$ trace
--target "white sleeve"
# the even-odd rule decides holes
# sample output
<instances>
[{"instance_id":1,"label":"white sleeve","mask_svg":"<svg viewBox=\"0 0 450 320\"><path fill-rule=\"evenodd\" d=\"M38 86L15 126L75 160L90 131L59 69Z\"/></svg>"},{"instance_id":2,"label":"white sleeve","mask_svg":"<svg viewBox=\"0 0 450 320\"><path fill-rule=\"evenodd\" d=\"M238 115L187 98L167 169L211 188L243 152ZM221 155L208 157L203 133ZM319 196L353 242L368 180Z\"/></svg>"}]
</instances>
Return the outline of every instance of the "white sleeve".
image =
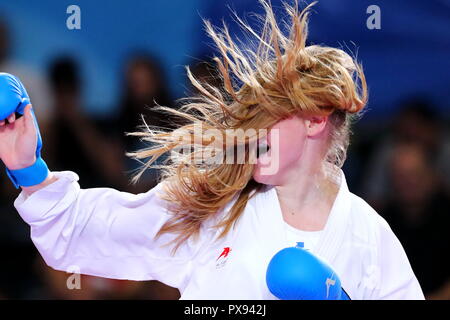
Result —
<instances>
[{"instance_id":1,"label":"white sleeve","mask_svg":"<svg viewBox=\"0 0 450 320\"><path fill-rule=\"evenodd\" d=\"M47 264L55 269L70 272L77 270L83 274L109 278L136 280L158 280L173 287L183 288L193 268L192 261L198 246L189 240L180 247L175 256L171 255L172 246L160 247L176 237L172 234L164 234L155 241L154 237L159 229L170 217L163 200L158 197L157 192L161 189L162 183L145 193L135 195L107 188L80 189L77 175L69 171L54 173L58 180L27 197L23 192L19 195L14 204L20 215L31 226L31 238Z\"/></svg>"},{"instance_id":2,"label":"white sleeve","mask_svg":"<svg viewBox=\"0 0 450 320\"><path fill-rule=\"evenodd\" d=\"M386 221L382 219L380 235L379 259L380 267L380 286L378 291L377 289L378 296L373 298L380 300L424 300L424 295L420 285L412 269L407 256L400 242L391 229Z\"/></svg>"}]
</instances>

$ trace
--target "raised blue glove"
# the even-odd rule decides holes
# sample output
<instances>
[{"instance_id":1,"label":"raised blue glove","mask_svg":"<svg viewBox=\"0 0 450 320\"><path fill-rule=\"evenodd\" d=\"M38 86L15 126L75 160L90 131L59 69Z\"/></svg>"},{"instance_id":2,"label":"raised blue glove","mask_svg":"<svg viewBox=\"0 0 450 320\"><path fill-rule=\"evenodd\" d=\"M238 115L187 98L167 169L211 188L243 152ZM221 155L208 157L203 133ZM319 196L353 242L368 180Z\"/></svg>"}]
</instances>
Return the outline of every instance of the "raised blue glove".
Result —
<instances>
[{"instance_id":1,"label":"raised blue glove","mask_svg":"<svg viewBox=\"0 0 450 320\"><path fill-rule=\"evenodd\" d=\"M279 251L271 260L268 266L266 274L266 282L269 289L272 294L282 300L351 300L342 288L340 280L337 274L325 263L303 248L303 243L299 242L296 247L285 248Z\"/></svg>"},{"instance_id":2,"label":"raised blue glove","mask_svg":"<svg viewBox=\"0 0 450 320\"><path fill-rule=\"evenodd\" d=\"M0 73L0 121L5 119L14 112L16 112L23 115L25 106L31 103L25 88L18 78L8 73ZM17 189L20 185L26 187L36 185L44 181L48 175L49 171L47 166L41 157L42 139L33 109L31 110L37 135L36 162L29 167L16 170L10 170L6 168L7 174Z\"/></svg>"}]
</instances>

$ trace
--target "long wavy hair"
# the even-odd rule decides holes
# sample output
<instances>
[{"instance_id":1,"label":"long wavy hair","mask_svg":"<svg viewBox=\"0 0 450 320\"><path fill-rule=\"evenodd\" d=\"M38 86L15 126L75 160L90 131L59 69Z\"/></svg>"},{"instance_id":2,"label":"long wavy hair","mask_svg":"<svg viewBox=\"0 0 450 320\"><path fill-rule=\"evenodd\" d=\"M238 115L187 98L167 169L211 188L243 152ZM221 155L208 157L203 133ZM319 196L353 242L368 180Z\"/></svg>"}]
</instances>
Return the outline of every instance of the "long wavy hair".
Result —
<instances>
[{"instance_id":1,"label":"long wavy hair","mask_svg":"<svg viewBox=\"0 0 450 320\"><path fill-rule=\"evenodd\" d=\"M255 30L236 15L237 20L256 45L254 50L248 46L238 46L231 36L226 25L221 28L213 27L209 21L204 21L206 30L218 49L221 57L214 57L223 85L216 88L207 83L198 81L186 66L188 79L200 94L180 100L182 106L177 110L164 106L158 106L159 111L180 117L180 126L175 130L166 130L145 125L143 130L130 134L152 143L150 148L127 154L143 163L142 169L132 178L136 182L142 173L164 154L168 154L167 160L157 166L161 171L161 178L164 182L164 199L170 203L171 218L159 230L157 237L165 233L176 233L174 252L190 237L197 238L203 222L217 215L229 202L234 204L214 227L220 229L219 239L227 234L240 217L249 199L264 186L252 180L254 165L250 160L242 163L210 163L201 156L212 149L230 151L229 147L212 142L205 134L209 129L218 130L226 140L232 130L267 129L279 121L295 114L306 115L328 115L330 124L329 151L324 160L340 167L344 163L349 137L349 128L352 117L365 106L367 99L367 89L362 67L348 54L340 49L316 45L306 46L308 17L312 3L300 12L297 0L293 4L283 3L289 19L284 22L289 32L282 32L269 0L259 0L265 12L260 18L262 23L261 30ZM243 146L248 160L251 149L249 145L259 138L255 135L242 138L233 136L234 147Z\"/></svg>"}]
</instances>

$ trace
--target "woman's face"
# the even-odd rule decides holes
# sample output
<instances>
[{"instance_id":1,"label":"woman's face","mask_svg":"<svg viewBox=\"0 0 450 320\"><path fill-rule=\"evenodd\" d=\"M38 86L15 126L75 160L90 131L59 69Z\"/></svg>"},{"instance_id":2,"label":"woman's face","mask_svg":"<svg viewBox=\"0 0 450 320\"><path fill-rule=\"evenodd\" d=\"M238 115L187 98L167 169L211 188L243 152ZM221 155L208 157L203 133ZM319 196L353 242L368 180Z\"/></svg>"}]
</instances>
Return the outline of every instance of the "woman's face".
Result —
<instances>
[{"instance_id":1,"label":"woman's face","mask_svg":"<svg viewBox=\"0 0 450 320\"><path fill-rule=\"evenodd\" d=\"M298 116L291 116L291 117L280 121L270 128L266 138L261 139L259 145L264 144L266 141L269 148L267 152L259 156L254 170L253 177L257 182L272 185L280 185L284 183L289 176L298 166L302 156L307 134L305 123L304 119Z\"/></svg>"}]
</instances>

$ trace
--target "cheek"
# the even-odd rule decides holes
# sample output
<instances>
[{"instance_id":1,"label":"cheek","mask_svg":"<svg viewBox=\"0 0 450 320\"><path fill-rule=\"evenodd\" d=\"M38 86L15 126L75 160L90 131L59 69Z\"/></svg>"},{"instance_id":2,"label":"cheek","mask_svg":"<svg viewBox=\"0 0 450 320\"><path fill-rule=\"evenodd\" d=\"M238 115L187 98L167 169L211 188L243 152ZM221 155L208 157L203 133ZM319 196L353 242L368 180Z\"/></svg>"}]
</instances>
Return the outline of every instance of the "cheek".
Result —
<instances>
[{"instance_id":1,"label":"cheek","mask_svg":"<svg viewBox=\"0 0 450 320\"><path fill-rule=\"evenodd\" d=\"M281 128L278 132L278 137L276 134L268 136L268 143L270 146L270 150L259 159L255 168L255 172L254 176L255 180L261 183L274 184L280 183L283 177L289 174L290 171L297 166L302 155L304 143L306 138L305 133L297 128L286 127L288 128Z\"/></svg>"},{"instance_id":2,"label":"cheek","mask_svg":"<svg viewBox=\"0 0 450 320\"><path fill-rule=\"evenodd\" d=\"M298 161L301 156L302 152L303 139L296 139L291 137L290 139L281 139L278 147L278 151L279 157L278 155L280 165L280 169L287 169ZM273 147L276 149L276 146Z\"/></svg>"}]
</instances>

